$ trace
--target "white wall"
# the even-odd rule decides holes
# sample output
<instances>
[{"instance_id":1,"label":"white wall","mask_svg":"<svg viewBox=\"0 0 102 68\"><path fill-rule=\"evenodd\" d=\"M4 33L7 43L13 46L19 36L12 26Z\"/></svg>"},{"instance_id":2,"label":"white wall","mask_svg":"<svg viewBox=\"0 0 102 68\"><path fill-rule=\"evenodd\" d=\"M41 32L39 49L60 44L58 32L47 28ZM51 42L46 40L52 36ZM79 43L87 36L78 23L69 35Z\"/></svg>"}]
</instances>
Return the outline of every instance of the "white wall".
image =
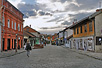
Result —
<instances>
[{"instance_id":1,"label":"white wall","mask_svg":"<svg viewBox=\"0 0 102 68\"><path fill-rule=\"evenodd\" d=\"M62 32L60 33L59 34L59 38L63 37L63 32Z\"/></svg>"},{"instance_id":2,"label":"white wall","mask_svg":"<svg viewBox=\"0 0 102 68\"><path fill-rule=\"evenodd\" d=\"M97 36L102 36L102 13L100 14L95 17L95 25L96 29L95 27L96 35Z\"/></svg>"}]
</instances>

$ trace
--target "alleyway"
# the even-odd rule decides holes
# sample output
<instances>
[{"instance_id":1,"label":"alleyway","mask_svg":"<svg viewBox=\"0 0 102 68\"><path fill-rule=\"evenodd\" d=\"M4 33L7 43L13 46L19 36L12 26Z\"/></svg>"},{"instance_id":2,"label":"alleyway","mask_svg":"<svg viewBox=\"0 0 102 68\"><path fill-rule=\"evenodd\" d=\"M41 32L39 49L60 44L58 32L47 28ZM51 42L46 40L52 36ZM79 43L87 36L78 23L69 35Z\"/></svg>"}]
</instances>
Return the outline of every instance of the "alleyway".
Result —
<instances>
[{"instance_id":1,"label":"alleyway","mask_svg":"<svg viewBox=\"0 0 102 68\"><path fill-rule=\"evenodd\" d=\"M31 53L30 57L28 57L26 56L26 52L19 54L17 54L17 55L5 58L0 58L0 68L102 68L102 61L96 59L83 55L77 54L79 53L74 52L69 49L64 48L60 46L54 46L48 45L42 49L33 49L31 52Z\"/></svg>"}]
</instances>

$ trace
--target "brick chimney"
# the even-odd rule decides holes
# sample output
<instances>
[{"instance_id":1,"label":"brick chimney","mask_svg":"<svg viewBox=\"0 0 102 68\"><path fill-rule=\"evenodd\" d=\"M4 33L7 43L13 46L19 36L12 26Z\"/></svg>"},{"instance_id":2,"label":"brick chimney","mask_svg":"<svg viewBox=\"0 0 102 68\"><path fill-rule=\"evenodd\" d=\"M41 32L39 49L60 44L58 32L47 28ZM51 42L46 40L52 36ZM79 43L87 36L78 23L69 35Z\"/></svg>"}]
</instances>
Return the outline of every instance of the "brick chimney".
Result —
<instances>
[{"instance_id":1,"label":"brick chimney","mask_svg":"<svg viewBox=\"0 0 102 68\"><path fill-rule=\"evenodd\" d=\"M102 9L97 9L96 12L101 11L102 11Z\"/></svg>"},{"instance_id":2,"label":"brick chimney","mask_svg":"<svg viewBox=\"0 0 102 68\"><path fill-rule=\"evenodd\" d=\"M31 29L31 24L30 27Z\"/></svg>"},{"instance_id":3,"label":"brick chimney","mask_svg":"<svg viewBox=\"0 0 102 68\"><path fill-rule=\"evenodd\" d=\"M73 23L74 25L74 22Z\"/></svg>"}]
</instances>

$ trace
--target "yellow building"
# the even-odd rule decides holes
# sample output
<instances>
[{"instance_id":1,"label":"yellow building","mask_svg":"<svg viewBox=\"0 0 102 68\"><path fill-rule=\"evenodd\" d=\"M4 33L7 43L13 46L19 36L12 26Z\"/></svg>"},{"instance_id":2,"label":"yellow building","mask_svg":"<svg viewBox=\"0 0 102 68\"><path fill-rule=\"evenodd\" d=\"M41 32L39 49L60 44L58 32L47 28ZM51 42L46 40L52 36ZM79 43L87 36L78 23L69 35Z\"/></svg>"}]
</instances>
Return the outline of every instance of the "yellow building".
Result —
<instances>
[{"instance_id":1,"label":"yellow building","mask_svg":"<svg viewBox=\"0 0 102 68\"><path fill-rule=\"evenodd\" d=\"M73 48L80 49L88 50L91 51L100 52L102 49L102 10L100 9L99 8L96 12L89 16L75 23L71 26L70 27L72 30L73 28Z\"/></svg>"}]
</instances>

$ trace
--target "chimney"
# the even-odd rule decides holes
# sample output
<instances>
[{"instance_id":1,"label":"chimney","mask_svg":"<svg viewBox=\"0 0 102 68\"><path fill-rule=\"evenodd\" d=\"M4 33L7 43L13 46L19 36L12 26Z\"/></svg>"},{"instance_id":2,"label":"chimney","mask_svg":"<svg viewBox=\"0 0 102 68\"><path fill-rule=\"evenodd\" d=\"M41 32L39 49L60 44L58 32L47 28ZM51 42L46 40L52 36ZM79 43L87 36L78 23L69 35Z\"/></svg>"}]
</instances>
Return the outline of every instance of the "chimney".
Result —
<instances>
[{"instance_id":1,"label":"chimney","mask_svg":"<svg viewBox=\"0 0 102 68\"><path fill-rule=\"evenodd\" d=\"M74 22L73 23L74 25Z\"/></svg>"},{"instance_id":2,"label":"chimney","mask_svg":"<svg viewBox=\"0 0 102 68\"><path fill-rule=\"evenodd\" d=\"M96 12L101 11L102 11L102 2L99 2L99 7L96 11Z\"/></svg>"},{"instance_id":3,"label":"chimney","mask_svg":"<svg viewBox=\"0 0 102 68\"><path fill-rule=\"evenodd\" d=\"M31 29L31 24L30 27Z\"/></svg>"},{"instance_id":4,"label":"chimney","mask_svg":"<svg viewBox=\"0 0 102 68\"><path fill-rule=\"evenodd\" d=\"M101 11L102 11L102 9L97 9L96 12Z\"/></svg>"},{"instance_id":5,"label":"chimney","mask_svg":"<svg viewBox=\"0 0 102 68\"><path fill-rule=\"evenodd\" d=\"M73 24L77 23L77 19L74 19L74 20Z\"/></svg>"}]
</instances>

